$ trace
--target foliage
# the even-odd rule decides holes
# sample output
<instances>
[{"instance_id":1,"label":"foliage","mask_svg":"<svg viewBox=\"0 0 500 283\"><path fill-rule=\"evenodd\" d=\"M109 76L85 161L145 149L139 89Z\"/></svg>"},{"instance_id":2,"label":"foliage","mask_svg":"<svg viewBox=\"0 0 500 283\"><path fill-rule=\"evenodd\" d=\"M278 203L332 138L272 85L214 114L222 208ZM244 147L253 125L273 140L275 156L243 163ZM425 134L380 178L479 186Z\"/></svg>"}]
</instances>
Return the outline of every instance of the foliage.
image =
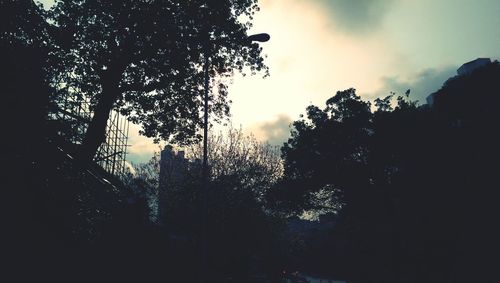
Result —
<instances>
[{"instance_id":1,"label":"foliage","mask_svg":"<svg viewBox=\"0 0 500 283\"><path fill-rule=\"evenodd\" d=\"M266 143L260 142L253 136L246 136L241 129L230 128L225 132L213 133L209 134L209 162L211 181L208 193L209 221L209 235L210 251L214 262L213 267L217 270L228 270L237 281L245 280L253 272L263 272L271 276L278 271L283 260L280 241L282 229L281 221L271 214L265 201L265 196L281 177L283 170L281 160L278 149ZM202 145L198 144L189 148L187 154L195 158L202 157Z\"/></svg>"},{"instance_id":2,"label":"foliage","mask_svg":"<svg viewBox=\"0 0 500 283\"><path fill-rule=\"evenodd\" d=\"M209 250L211 270L219 276L230 276L234 278L246 278L250 275L251 270L257 268L259 272L272 273L280 270L277 266L281 261L278 241L280 236L280 221L268 214L265 208L264 196L282 174L281 160L277 148L258 141L254 137L244 135L241 129L228 128L227 132L210 133L209 160L211 176L207 194L208 198L208 225L207 240L209 244ZM165 187L159 187L160 210L166 210L164 224L174 236L199 241L202 200L201 187L201 163L198 158L202 156L202 147L200 143L187 148L187 155L191 160L188 169L174 179L163 181ZM151 164L157 164L159 153L155 155L148 164L140 166L136 178L140 179L144 178L149 185L156 185L147 181L152 175L157 181L160 176L159 167ZM141 173L144 168L148 173Z\"/></svg>"},{"instance_id":3,"label":"foliage","mask_svg":"<svg viewBox=\"0 0 500 283\"><path fill-rule=\"evenodd\" d=\"M288 199L289 203L279 203L280 207L289 207L297 210L321 208L325 203L314 203L314 194L326 190L334 193L332 198L338 198L340 192L351 193L347 191L343 191L346 185L363 180L363 174L367 174L366 157L371 121L370 104L362 101L353 88L338 93L327 101L327 107L323 110L315 106L308 106L307 111L307 117L294 122L291 137L281 150L284 160L284 179L279 187L284 189L274 191L276 199L280 201ZM359 183L355 189L361 189L365 184ZM334 210L339 208L343 205L337 202L337 206ZM282 198L280 194L286 194Z\"/></svg>"},{"instance_id":4,"label":"foliage","mask_svg":"<svg viewBox=\"0 0 500 283\"><path fill-rule=\"evenodd\" d=\"M3 0L0 2L2 9L1 8L0 27L0 43L3 45L16 43L28 46L34 45L40 47L48 44L48 37L46 31L46 24L43 18L44 14L34 2L30 0L20 0L16 1L12 0Z\"/></svg>"},{"instance_id":5,"label":"foliage","mask_svg":"<svg viewBox=\"0 0 500 283\"><path fill-rule=\"evenodd\" d=\"M334 234L323 242L323 252L311 257L324 267L323 271L342 272L353 282L372 282L382 278L386 282L442 282L446 281L467 282L477 276L492 278L492 270L486 270L482 264L465 258L487 259L487 250L498 245L489 235L498 235L490 224L499 214L492 200L499 194L491 189L497 182L492 168L500 156L498 149L498 136L493 131L499 120L494 108L498 103L498 80L500 76L498 63L493 63L469 75L452 78L436 94L434 107L425 106L419 107L409 99L409 91L398 97L393 93L387 97L375 100L375 107L371 111L369 103L361 100L352 89L339 92L327 101L327 106L322 110L315 106L308 106L306 117L295 122L292 136L282 149L285 167L283 180L272 190L269 200L275 208L300 214L304 209L322 209L312 197L316 192L330 192L329 201L339 212ZM340 265L326 256L339 253L344 256ZM483 252L472 252L480 241Z\"/></svg>"},{"instance_id":6,"label":"foliage","mask_svg":"<svg viewBox=\"0 0 500 283\"><path fill-rule=\"evenodd\" d=\"M81 151L83 156L92 155L102 138L107 115L113 107L128 115L130 120L143 126L143 135L184 143L192 140L202 122L200 112L202 105L201 93L203 89L203 66L206 56L210 56L210 74L213 84L218 77L217 87L218 93L210 96L211 103L210 109L216 116L223 117L228 111L226 79L236 71L244 72L244 67L248 66L252 73L265 69L258 45L242 42L251 23L239 21L246 16L249 20L258 8L255 0L221 1L208 0L186 1L92 1L75 0L71 1L59 1L50 9L48 20L53 23L51 34L57 44L52 52L54 84L63 93L75 94L90 99L94 117L90 125Z\"/></svg>"},{"instance_id":7,"label":"foliage","mask_svg":"<svg viewBox=\"0 0 500 283\"><path fill-rule=\"evenodd\" d=\"M210 175L213 180L228 178L235 178L239 181L239 186L253 192L258 200L263 201L268 190L281 178L283 171L283 165L279 153L279 149L266 143L258 141L255 137L245 135L241 129L229 127L225 132L219 132L218 134L211 132L208 138L208 157L210 169ZM201 160L203 156L203 147L202 143L198 143L187 148L187 155L196 160Z\"/></svg>"}]
</instances>

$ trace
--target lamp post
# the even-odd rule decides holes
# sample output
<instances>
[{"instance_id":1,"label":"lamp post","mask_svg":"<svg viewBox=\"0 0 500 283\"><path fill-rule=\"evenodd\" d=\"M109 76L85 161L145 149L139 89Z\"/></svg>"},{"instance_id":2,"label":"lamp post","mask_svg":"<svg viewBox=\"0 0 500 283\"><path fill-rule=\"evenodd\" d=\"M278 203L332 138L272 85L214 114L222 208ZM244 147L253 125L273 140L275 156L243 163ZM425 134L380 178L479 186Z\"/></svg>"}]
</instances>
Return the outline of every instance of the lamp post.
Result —
<instances>
[{"instance_id":1,"label":"lamp post","mask_svg":"<svg viewBox=\"0 0 500 283\"><path fill-rule=\"evenodd\" d=\"M204 75L204 135L203 142L204 140L203 147L203 182L205 186L208 175L208 170L207 155L208 151L207 147L208 123L208 103L209 81L209 64L210 66L209 57L210 50L205 50ZM270 35L266 33L261 33L257 34L251 35L241 41L244 44L249 44L253 42L266 42L270 39Z\"/></svg>"},{"instance_id":2,"label":"lamp post","mask_svg":"<svg viewBox=\"0 0 500 283\"><path fill-rule=\"evenodd\" d=\"M203 276L207 276L207 259L208 253L207 236L208 202L208 109L209 95L208 97L209 89L209 79L210 51L208 48L205 52L204 73L204 113L203 146L202 181L202 231L201 235L202 247L202 269L200 273L202 280ZM270 39L270 35L266 33L261 33L257 34L251 35L241 41L242 46L243 45L251 44L253 42L266 42ZM207 281L205 277L203 281Z\"/></svg>"}]
</instances>

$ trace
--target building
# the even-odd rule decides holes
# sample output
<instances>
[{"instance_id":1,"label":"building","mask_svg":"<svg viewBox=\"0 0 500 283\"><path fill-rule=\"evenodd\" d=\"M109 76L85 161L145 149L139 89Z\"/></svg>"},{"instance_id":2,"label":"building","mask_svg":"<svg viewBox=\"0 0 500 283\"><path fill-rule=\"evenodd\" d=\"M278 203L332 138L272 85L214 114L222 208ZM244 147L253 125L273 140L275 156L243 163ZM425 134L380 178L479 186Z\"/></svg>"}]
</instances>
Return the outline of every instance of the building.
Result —
<instances>
[{"instance_id":1,"label":"building","mask_svg":"<svg viewBox=\"0 0 500 283\"><path fill-rule=\"evenodd\" d=\"M181 151L175 152L171 146L167 145L161 152L160 159L159 189L158 192L158 216L157 220L160 225L164 224L167 214L166 209L168 206L168 194L171 189L182 185L189 169L190 162L185 156L185 152Z\"/></svg>"},{"instance_id":2,"label":"building","mask_svg":"<svg viewBox=\"0 0 500 283\"><path fill-rule=\"evenodd\" d=\"M472 73L479 68L483 67L492 63L491 59L489 58L479 58L472 61L468 62L464 64L459 68L457 70L457 75L460 76L464 76ZM430 94L426 99L427 103L429 106L433 106L437 92Z\"/></svg>"},{"instance_id":3,"label":"building","mask_svg":"<svg viewBox=\"0 0 500 283\"><path fill-rule=\"evenodd\" d=\"M478 59L468 62L464 64L457 70L457 74L460 76L466 75L471 73L477 69L492 63L490 58L478 58Z\"/></svg>"}]
</instances>

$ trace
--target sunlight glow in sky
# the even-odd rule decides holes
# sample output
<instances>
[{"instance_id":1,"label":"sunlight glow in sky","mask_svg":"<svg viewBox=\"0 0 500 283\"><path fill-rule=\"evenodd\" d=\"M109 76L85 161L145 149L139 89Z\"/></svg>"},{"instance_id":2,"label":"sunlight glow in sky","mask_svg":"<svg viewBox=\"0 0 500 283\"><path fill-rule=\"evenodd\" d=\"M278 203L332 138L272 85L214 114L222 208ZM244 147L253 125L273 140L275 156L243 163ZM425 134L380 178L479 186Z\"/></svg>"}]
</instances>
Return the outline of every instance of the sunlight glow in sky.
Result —
<instances>
[{"instance_id":1,"label":"sunlight glow in sky","mask_svg":"<svg viewBox=\"0 0 500 283\"><path fill-rule=\"evenodd\" d=\"M356 88L359 94L366 99L387 95L391 91L401 93L411 88L411 98L424 102L427 95L438 89L447 78L454 75L457 68L463 63L481 57L500 58L500 38L497 31L500 26L500 0L267 0L260 0L261 11L255 16L253 33L268 32L271 36L271 41L262 44L272 76L265 79L260 75L234 78L234 84L229 88L232 105L232 124L237 127L242 126L245 131L254 133L258 138L279 144L286 140L289 132L288 125L294 120L312 103L320 106L337 91L352 87ZM137 126L131 128L129 159L135 162L146 161L158 147L149 140L137 134Z\"/></svg>"},{"instance_id":2,"label":"sunlight glow in sky","mask_svg":"<svg viewBox=\"0 0 500 283\"><path fill-rule=\"evenodd\" d=\"M500 1L490 0L357 0L260 0L261 11L254 20L254 32L269 32L272 40L263 44L264 52L268 55L267 62L271 70L271 77L264 79L257 77L237 77L230 91L232 101L233 124L241 125L264 140L269 139L275 143L285 141L288 133L288 124L299 117L309 103L323 106L325 101L337 91L352 87L356 88L361 96L368 100L394 92L402 93L411 88L412 98L424 102L427 95L438 89L447 78L454 75L459 65L479 57L499 58L500 54L500 37L496 36L500 22Z\"/></svg>"}]
</instances>

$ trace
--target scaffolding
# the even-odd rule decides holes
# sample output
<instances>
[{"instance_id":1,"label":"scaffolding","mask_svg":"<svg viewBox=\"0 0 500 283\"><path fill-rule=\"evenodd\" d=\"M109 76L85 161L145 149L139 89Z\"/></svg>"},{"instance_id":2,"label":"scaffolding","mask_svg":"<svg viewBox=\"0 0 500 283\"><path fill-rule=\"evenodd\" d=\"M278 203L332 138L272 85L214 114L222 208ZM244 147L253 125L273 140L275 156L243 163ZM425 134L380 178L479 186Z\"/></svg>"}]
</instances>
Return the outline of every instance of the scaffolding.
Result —
<instances>
[{"instance_id":1,"label":"scaffolding","mask_svg":"<svg viewBox=\"0 0 500 283\"><path fill-rule=\"evenodd\" d=\"M81 145L85 133L92 118L92 109L90 99L74 93L67 93L59 98L51 108L49 119L56 124L58 135L62 137L66 141L76 146ZM129 123L128 119L117 111L113 109L108 120L105 140L100 146L93 160L109 173L119 177L125 176L128 171L126 160L129 130Z\"/></svg>"},{"instance_id":2,"label":"scaffolding","mask_svg":"<svg viewBox=\"0 0 500 283\"><path fill-rule=\"evenodd\" d=\"M106 138L105 142L101 145L96 156L95 161L102 166L105 170L114 175L121 176L127 172L126 160L128 135L129 135L129 121L118 112L114 110L110 115L110 117L108 121Z\"/></svg>"}]
</instances>

